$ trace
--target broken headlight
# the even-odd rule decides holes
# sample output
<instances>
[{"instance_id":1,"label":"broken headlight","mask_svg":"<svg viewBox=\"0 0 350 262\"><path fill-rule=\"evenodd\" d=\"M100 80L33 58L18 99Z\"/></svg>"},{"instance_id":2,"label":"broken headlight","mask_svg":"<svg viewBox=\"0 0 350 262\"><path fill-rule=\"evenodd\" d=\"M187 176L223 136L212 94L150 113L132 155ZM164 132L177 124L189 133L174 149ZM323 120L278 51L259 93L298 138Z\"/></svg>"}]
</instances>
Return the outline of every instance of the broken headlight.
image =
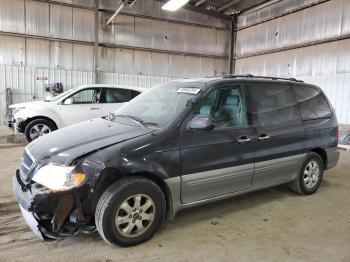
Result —
<instances>
[{"instance_id":1,"label":"broken headlight","mask_svg":"<svg viewBox=\"0 0 350 262\"><path fill-rule=\"evenodd\" d=\"M50 189L55 190L67 190L78 186L84 182L85 178L85 174L80 172L75 172L75 166L62 166L51 163L44 166L39 169L35 174L32 180Z\"/></svg>"},{"instance_id":2,"label":"broken headlight","mask_svg":"<svg viewBox=\"0 0 350 262\"><path fill-rule=\"evenodd\" d=\"M26 108L24 107L16 107L12 108L12 115L14 115L20 111Z\"/></svg>"}]
</instances>

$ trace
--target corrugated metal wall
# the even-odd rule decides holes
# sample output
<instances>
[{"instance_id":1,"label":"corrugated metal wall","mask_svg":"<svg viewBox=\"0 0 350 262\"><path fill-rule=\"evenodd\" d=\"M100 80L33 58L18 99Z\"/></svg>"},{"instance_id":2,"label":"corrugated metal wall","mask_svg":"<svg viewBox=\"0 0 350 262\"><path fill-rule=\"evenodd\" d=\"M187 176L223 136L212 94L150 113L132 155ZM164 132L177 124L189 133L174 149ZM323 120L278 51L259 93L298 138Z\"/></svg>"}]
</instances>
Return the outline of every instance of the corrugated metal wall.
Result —
<instances>
[{"instance_id":1,"label":"corrugated metal wall","mask_svg":"<svg viewBox=\"0 0 350 262\"><path fill-rule=\"evenodd\" d=\"M92 83L95 83L95 73L90 71L81 71L57 69L53 69L30 67L20 66L0 65L0 120L3 124L6 101L6 89L11 88L13 96L13 103L43 100L45 97L45 85L59 82L63 83L65 91L75 86ZM48 81L38 81L37 77L46 77Z\"/></svg>"},{"instance_id":2,"label":"corrugated metal wall","mask_svg":"<svg viewBox=\"0 0 350 262\"><path fill-rule=\"evenodd\" d=\"M285 0L245 15L239 18L239 29L237 33L236 60L235 72L241 74L249 73L259 75L294 77L319 85L330 98L333 105L335 106L339 121L343 124L350 124L350 113L349 109L350 97L349 77L350 73L350 0L329 0L302 10L302 6L308 6L317 1L295 1ZM266 22L261 22L276 15L290 12L296 8L301 10Z\"/></svg>"},{"instance_id":3,"label":"corrugated metal wall","mask_svg":"<svg viewBox=\"0 0 350 262\"><path fill-rule=\"evenodd\" d=\"M57 69L53 69L30 67L18 66L0 65L0 113L1 111L0 120L2 124L4 120L4 115L6 103L5 99L6 95L6 88L11 88L13 95L13 102L16 103L43 100L46 94L45 87L48 84L52 84L59 82L63 84L65 91L79 85L91 84L95 82L95 72L89 71L81 71ZM99 83L116 84L148 88L161 83L175 79L175 77L163 76L153 76L129 74L117 73L99 72ZM47 77L46 81L37 80L39 77Z\"/></svg>"},{"instance_id":4,"label":"corrugated metal wall","mask_svg":"<svg viewBox=\"0 0 350 262\"><path fill-rule=\"evenodd\" d=\"M98 67L100 71L150 75L199 76L227 72L229 45L229 23L220 19L197 13L185 9L178 12L172 13L161 11L161 2L151 0L139 1L130 9L125 9L123 14L118 16L114 24L110 28L104 25L107 19L117 7L118 1L110 0L101 0L100 5L98 30L99 50ZM95 38L94 1L61 0L56 2L84 5L84 8L32 0L0 0L0 64L18 65L92 71L94 70L94 45ZM188 67L184 64L178 68L177 63L188 62Z\"/></svg>"},{"instance_id":5,"label":"corrugated metal wall","mask_svg":"<svg viewBox=\"0 0 350 262\"><path fill-rule=\"evenodd\" d=\"M95 0L59 0L51 1L39 0L0 0L0 124L4 119L5 97L4 93L6 88L14 88L14 102L32 101L34 95L43 98L42 83L35 78L43 74L48 76L48 83L62 82L68 89L78 84L98 82L107 83L129 84L146 87L178 77L196 77L227 73L228 68L229 36L229 22L218 18L208 16L184 9L174 13L166 12L161 9L161 2L154 0L140 0L131 8L124 9L122 14L118 16L114 24L109 27L105 26L106 19L115 11L119 1L111 0L100 0L98 19L98 57L94 57L95 27ZM99 72L95 80L95 68Z\"/></svg>"}]
</instances>

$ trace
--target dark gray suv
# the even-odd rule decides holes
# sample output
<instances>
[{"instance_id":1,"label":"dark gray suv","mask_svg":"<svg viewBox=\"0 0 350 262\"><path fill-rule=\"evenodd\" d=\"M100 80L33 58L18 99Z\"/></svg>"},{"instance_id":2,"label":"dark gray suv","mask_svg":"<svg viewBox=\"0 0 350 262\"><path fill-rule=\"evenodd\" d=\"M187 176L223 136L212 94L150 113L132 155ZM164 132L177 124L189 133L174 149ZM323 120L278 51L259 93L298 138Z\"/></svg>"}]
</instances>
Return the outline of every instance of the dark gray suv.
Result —
<instances>
[{"instance_id":1,"label":"dark gray suv","mask_svg":"<svg viewBox=\"0 0 350 262\"><path fill-rule=\"evenodd\" d=\"M152 88L108 116L64 128L39 138L27 146L23 154L21 165L13 181L15 195L26 221L36 235L43 239L55 239L81 232L93 232L95 228L108 243L126 246L135 245L150 239L161 225L165 218L172 219L179 210L285 183L295 192L306 195L314 193L320 186L324 171L336 165L339 158L338 145L338 128L335 114L329 102L320 88L292 79L229 75L224 77L172 81Z\"/></svg>"}]
</instances>

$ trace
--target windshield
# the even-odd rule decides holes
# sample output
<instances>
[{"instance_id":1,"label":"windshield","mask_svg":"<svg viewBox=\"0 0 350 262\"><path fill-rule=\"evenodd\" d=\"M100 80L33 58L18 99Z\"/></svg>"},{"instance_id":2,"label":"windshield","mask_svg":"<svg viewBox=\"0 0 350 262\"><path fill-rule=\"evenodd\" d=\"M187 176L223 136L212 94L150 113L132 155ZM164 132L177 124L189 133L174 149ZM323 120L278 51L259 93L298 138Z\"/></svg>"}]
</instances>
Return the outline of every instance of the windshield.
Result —
<instances>
[{"instance_id":1,"label":"windshield","mask_svg":"<svg viewBox=\"0 0 350 262\"><path fill-rule=\"evenodd\" d=\"M150 125L158 127L162 127L166 126L175 120L184 110L188 105L189 100L199 93L201 89L192 85L195 85L192 83L186 83L170 82L154 87L138 96L134 99L124 105L116 111L114 112L113 116L110 120L114 121L119 117L129 118L130 119L138 122L142 125Z\"/></svg>"},{"instance_id":2,"label":"windshield","mask_svg":"<svg viewBox=\"0 0 350 262\"><path fill-rule=\"evenodd\" d=\"M52 102L57 101L63 97L75 91L81 87L82 86L78 86L76 87L75 87L71 89L56 96L48 98L45 99L46 102Z\"/></svg>"}]
</instances>

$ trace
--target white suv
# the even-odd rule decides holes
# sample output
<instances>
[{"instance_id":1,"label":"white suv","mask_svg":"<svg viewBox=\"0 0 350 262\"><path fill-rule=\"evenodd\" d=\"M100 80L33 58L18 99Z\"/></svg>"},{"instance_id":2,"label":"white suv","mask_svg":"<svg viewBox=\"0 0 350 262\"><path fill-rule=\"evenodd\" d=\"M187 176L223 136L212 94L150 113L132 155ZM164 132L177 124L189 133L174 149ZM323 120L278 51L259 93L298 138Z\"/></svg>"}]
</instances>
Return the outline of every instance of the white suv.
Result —
<instances>
[{"instance_id":1,"label":"white suv","mask_svg":"<svg viewBox=\"0 0 350 262\"><path fill-rule=\"evenodd\" d=\"M15 104L10 106L10 112L7 117L8 121L8 126L17 132L25 134L28 141L29 142L45 134L60 128L83 121L99 117L105 116L119 108L124 103L129 101L145 90L142 88L108 85L95 84L76 87L59 95L44 101L39 101Z\"/></svg>"}]
</instances>

